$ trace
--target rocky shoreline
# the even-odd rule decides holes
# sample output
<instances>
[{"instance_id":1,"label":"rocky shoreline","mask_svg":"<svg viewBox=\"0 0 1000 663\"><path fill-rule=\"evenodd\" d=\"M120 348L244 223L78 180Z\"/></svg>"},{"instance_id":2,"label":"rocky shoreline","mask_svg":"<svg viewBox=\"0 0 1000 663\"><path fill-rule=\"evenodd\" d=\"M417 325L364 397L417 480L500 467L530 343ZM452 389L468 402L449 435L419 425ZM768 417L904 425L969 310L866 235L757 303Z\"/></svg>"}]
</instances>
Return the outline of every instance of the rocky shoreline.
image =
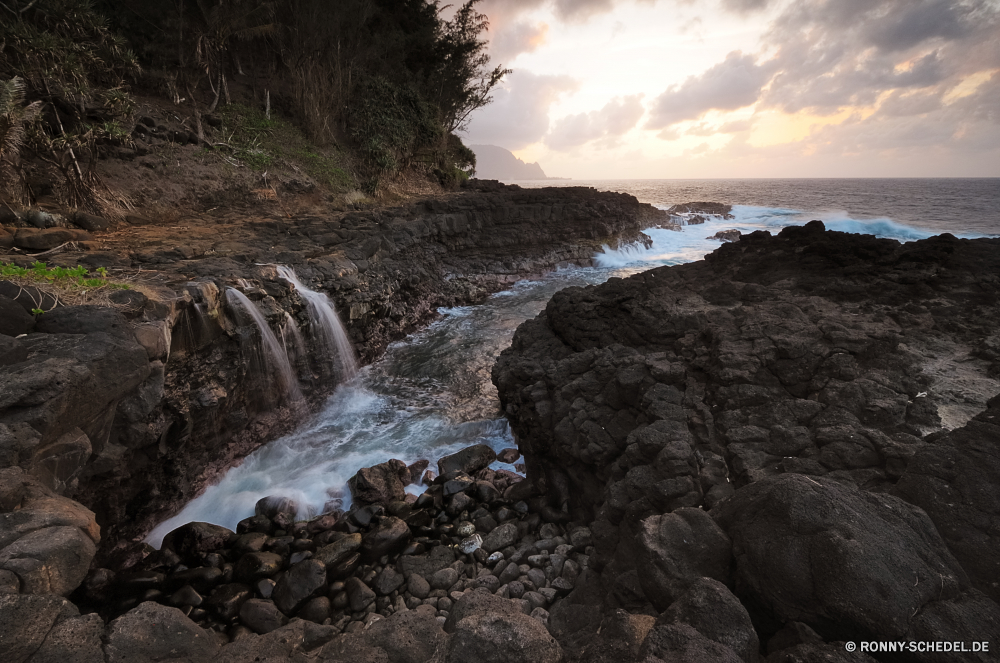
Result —
<instances>
[{"instance_id":1,"label":"rocky shoreline","mask_svg":"<svg viewBox=\"0 0 1000 663\"><path fill-rule=\"evenodd\" d=\"M537 318L522 325L492 373L526 462L530 491L591 529L596 553L589 560L600 603L568 600L551 611L549 628L570 651L586 660L605 647L597 627L612 609L660 616L644 647L688 652L676 660L754 660L756 637L771 661L870 660L845 651L843 641L990 641L993 652L1000 637L997 494L1000 489L1000 391L996 323L1000 318L1000 240L960 240L946 234L911 244L828 231L817 221L779 233L754 232L696 262L557 293ZM989 660L994 653L973 652L963 653L906 652L884 660ZM676 618L676 610L697 602L701 623Z\"/></svg>"},{"instance_id":2,"label":"rocky shoreline","mask_svg":"<svg viewBox=\"0 0 1000 663\"><path fill-rule=\"evenodd\" d=\"M471 302L511 280L591 256L600 245L642 240L641 229L670 219L629 197L574 188L528 192L483 182L471 192L401 210L351 213L332 222L304 219L249 223L238 253L220 257L197 244L224 229L163 231L160 248L130 251L131 267L157 264L170 298L139 298L121 311L62 306L39 316L40 330L5 344L0 429L0 645L18 661L109 661L178 660L497 661L872 661L843 642L881 640L991 642L990 652L876 654L876 660L987 660L1000 644L998 464L1000 240L959 240L947 235L908 244L825 231L821 223L734 238L703 261L559 292L536 319L523 323L492 373L520 448L502 453L504 463L523 455L527 476L488 469L496 454L482 445L439 460L436 473L394 459L361 471L349 482L353 507L295 523L295 506L274 495L234 532L206 524L185 525L167 536L159 553L123 544L149 525L164 506L187 500L214 471L294 422L307 404L262 391L262 374L247 351L256 338L225 303L224 288L238 286L276 329L293 319L308 327L305 302L264 263L290 264L310 286L330 293L365 359L442 306ZM302 360L296 367L307 402L323 395L324 366ZM189 250L162 248L186 232ZM404 493L409 482L428 486L419 498Z\"/></svg>"},{"instance_id":3,"label":"rocky shoreline","mask_svg":"<svg viewBox=\"0 0 1000 663\"><path fill-rule=\"evenodd\" d=\"M628 196L579 188L528 190L477 180L466 192L425 200L409 207L333 214L330 218L247 218L237 215L158 223L133 216L134 225L106 230L99 243L47 256L50 264L106 267L111 275L140 272L146 286L116 294L126 303L115 310L60 306L3 333L13 336L38 330L49 333L5 341L10 347L0 417L5 448L20 449L5 462L36 474L35 465L59 463L59 474L48 486L88 506L102 525L101 563L121 566L137 549L130 543L259 445L292 429L334 386L329 350L318 345L304 300L269 265L286 264L306 283L330 295L345 322L351 340L365 364L380 355L387 344L434 318L438 307L474 303L509 283L569 263L586 263L603 246L642 240L641 230L662 218L663 213ZM226 287L242 289L274 329L302 330L305 344L297 370L306 404L292 402L275 392L254 357L258 332L233 313L224 296ZM56 302L35 303L39 295L10 285L1 293L9 310L49 309ZM37 364L52 366L41 378ZM13 258L30 265L33 256Z\"/></svg>"}]
</instances>

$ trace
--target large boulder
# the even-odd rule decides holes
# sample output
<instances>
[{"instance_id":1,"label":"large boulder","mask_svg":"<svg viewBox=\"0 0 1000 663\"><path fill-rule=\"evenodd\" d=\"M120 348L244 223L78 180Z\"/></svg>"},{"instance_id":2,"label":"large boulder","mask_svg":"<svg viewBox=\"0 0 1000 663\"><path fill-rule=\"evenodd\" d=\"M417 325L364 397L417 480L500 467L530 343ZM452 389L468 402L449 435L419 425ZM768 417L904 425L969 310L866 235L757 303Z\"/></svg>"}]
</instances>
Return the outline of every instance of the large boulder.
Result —
<instances>
[{"instance_id":1,"label":"large boulder","mask_svg":"<svg viewBox=\"0 0 1000 663\"><path fill-rule=\"evenodd\" d=\"M375 622L365 632L365 640L386 652L393 663L422 663L432 660L435 653L442 645L447 637L436 617L432 614L409 610L395 613L386 619Z\"/></svg>"},{"instance_id":2,"label":"large boulder","mask_svg":"<svg viewBox=\"0 0 1000 663\"><path fill-rule=\"evenodd\" d=\"M203 522L191 522L183 525L169 532L163 539L161 547L173 551L187 564L200 564L205 555L222 549L234 534L231 530L221 526Z\"/></svg>"},{"instance_id":3,"label":"large boulder","mask_svg":"<svg viewBox=\"0 0 1000 663\"><path fill-rule=\"evenodd\" d=\"M377 525L362 537L361 553L362 557L370 561L377 560L383 556L400 552L406 545L412 536L409 526L401 519L390 516L381 519Z\"/></svg>"},{"instance_id":4,"label":"large boulder","mask_svg":"<svg viewBox=\"0 0 1000 663\"><path fill-rule=\"evenodd\" d=\"M0 472L0 568L16 575L22 592L28 593L68 595L82 582L95 555L100 538L100 530L93 513L75 501L55 494L40 482L15 467Z\"/></svg>"},{"instance_id":5,"label":"large boulder","mask_svg":"<svg viewBox=\"0 0 1000 663\"><path fill-rule=\"evenodd\" d=\"M23 663L31 658L40 648L54 628L61 621L79 616L79 612L73 604L62 598L50 595L0 594L0 647L5 663Z\"/></svg>"},{"instance_id":6,"label":"large boulder","mask_svg":"<svg viewBox=\"0 0 1000 663\"><path fill-rule=\"evenodd\" d=\"M150 366L144 349L134 341L116 337L103 332L85 334L32 334L21 340L32 360L8 366L0 366L0 424L12 425L26 422L39 433L41 445L51 444L73 429L80 429L95 447L102 446L107 440L115 407L120 400L141 384L150 374Z\"/></svg>"},{"instance_id":7,"label":"large boulder","mask_svg":"<svg viewBox=\"0 0 1000 663\"><path fill-rule=\"evenodd\" d=\"M681 508L671 513L649 517L642 521L636 537L636 564L639 581L648 600L660 610L664 610L685 592L689 585L704 577L711 578L724 583L728 582L732 557L730 540L710 516L699 508Z\"/></svg>"},{"instance_id":8,"label":"large boulder","mask_svg":"<svg viewBox=\"0 0 1000 663\"><path fill-rule=\"evenodd\" d=\"M14 337L28 333L35 327L35 318L19 304L13 300L5 296L0 295L0 334Z\"/></svg>"},{"instance_id":9,"label":"large boulder","mask_svg":"<svg viewBox=\"0 0 1000 663\"><path fill-rule=\"evenodd\" d=\"M493 449L484 443L468 447L450 455L442 457L438 462L438 469L441 476L452 472L459 471L472 475L490 465L497 457Z\"/></svg>"},{"instance_id":10,"label":"large boulder","mask_svg":"<svg viewBox=\"0 0 1000 663\"><path fill-rule=\"evenodd\" d=\"M531 661L535 663L560 663L563 659L563 653L558 643L538 621L524 614L480 612L466 617L457 623L445 659L446 663L466 663L473 660L482 663L519 663L523 661Z\"/></svg>"},{"instance_id":11,"label":"large boulder","mask_svg":"<svg viewBox=\"0 0 1000 663\"><path fill-rule=\"evenodd\" d=\"M20 578L22 593L53 594L67 596L82 582L96 553L96 545L86 534L76 527L49 527L31 532L0 551L0 568L13 572Z\"/></svg>"},{"instance_id":12,"label":"large boulder","mask_svg":"<svg viewBox=\"0 0 1000 663\"><path fill-rule=\"evenodd\" d=\"M322 561L307 559L292 566L281 576L276 585L272 596L275 603L282 612L289 615L294 614L306 601L322 592L327 587L326 566Z\"/></svg>"},{"instance_id":13,"label":"large boulder","mask_svg":"<svg viewBox=\"0 0 1000 663\"><path fill-rule=\"evenodd\" d=\"M685 624L671 624L669 625L657 625L649 632L640 651L641 660L648 663L701 663L709 661L716 663L740 663L741 659L733 650L708 638L692 627Z\"/></svg>"},{"instance_id":14,"label":"large boulder","mask_svg":"<svg viewBox=\"0 0 1000 663\"><path fill-rule=\"evenodd\" d=\"M687 624L708 638L731 649L746 663L754 663L758 660L760 644L749 615L744 607L724 584L709 578L703 578L694 582L660 617L660 622L667 624Z\"/></svg>"},{"instance_id":15,"label":"large boulder","mask_svg":"<svg viewBox=\"0 0 1000 663\"><path fill-rule=\"evenodd\" d=\"M41 646L31 658L29 663L105 663L103 647L103 637L105 630L104 622L97 613L78 616L71 616L57 622L47 636Z\"/></svg>"},{"instance_id":16,"label":"large boulder","mask_svg":"<svg viewBox=\"0 0 1000 663\"><path fill-rule=\"evenodd\" d=\"M1000 395L990 401L988 409L977 416L964 427L954 430L917 451L896 486L895 493L926 511L956 558L968 574L974 586L1000 603Z\"/></svg>"},{"instance_id":17,"label":"large boulder","mask_svg":"<svg viewBox=\"0 0 1000 663\"><path fill-rule=\"evenodd\" d=\"M828 479L789 474L764 479L745 487L713 510L713 515L732 540L736 569L736 592L765 631L792 620L807 624L826 639L897 639L905 636L915 615L931 602L957 597L968 579L923 511L892 496L868 493Z\"/></svg>"},{"instance_id":18,"label":"large boulder","mask_svg":"<svg viewBox=\"0 0 1000 663\"><path fill-rule=\"evenodd\" d=\"M110 623L107 628L105 653L107 663L158 663L165 660L182 660L188 663L207 663L214 662L220 646L218 639L210 632L199 627L176 608L164 606L151 602L145 602Z\"/></svg>"},{"instance_id":19,"label":"large boulder","mask_svg":"<svg viewBox=\"0 0 1000 663\"><path fill-rule=\"evenodd\" d=\"M363 468L347 481L353 500L360 505L372 504L387 504L393 501L399 501L405 499L405 491L404 486L409 483L409 471L407 465L401 461L394 459L368 468Z\"/></svg>"}]
</instances>

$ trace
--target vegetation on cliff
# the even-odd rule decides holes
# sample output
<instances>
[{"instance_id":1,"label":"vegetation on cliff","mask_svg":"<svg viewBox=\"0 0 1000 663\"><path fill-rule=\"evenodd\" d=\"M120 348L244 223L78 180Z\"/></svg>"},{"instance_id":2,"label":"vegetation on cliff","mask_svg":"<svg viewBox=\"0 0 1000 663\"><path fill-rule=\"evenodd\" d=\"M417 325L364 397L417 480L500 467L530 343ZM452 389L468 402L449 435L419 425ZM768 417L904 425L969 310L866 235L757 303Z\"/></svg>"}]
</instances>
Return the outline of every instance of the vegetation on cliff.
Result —
<instances>
[{"instance_id":1,"label":"vegetation on cliff","mask_svg":"<svg viewBox=\"0 0 1000 663\"><path fill-rule=\"evenodd\" d=\"M64 203L102 208L112 200L98 178L97 162L145 133L135 112L137 96L155 96L172 104L190 132L190 141L257 171L265 171L277 157L289 160L323 186L377 193L385 182L407 170L436 175L442 185L454 185L474 170L475 156L456 136L473 110L490 102L490 93L508 70L490 66L484 38L489 23L472 0L452 9L432 0L184 0L6 0L0 4L0 80L5 86L0 108L0 163L6 171L0 196L31 203L40 196L24 163L40 164L61 176ZM264 142L283 131L287 140Z\"/></svg>"}]
</instances>

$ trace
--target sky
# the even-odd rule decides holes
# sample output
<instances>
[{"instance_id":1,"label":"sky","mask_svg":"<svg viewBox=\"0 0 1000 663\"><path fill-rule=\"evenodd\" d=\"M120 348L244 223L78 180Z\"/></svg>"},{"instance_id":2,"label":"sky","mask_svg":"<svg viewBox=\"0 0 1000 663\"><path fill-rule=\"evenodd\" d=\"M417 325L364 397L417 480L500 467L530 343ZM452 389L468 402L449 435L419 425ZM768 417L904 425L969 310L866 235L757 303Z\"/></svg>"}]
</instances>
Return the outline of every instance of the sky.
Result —
<instances>
[{"instance_id":1,"label":"sky","mask_svg":"<svg viewBox=\"0 0 1000 663\"><path fill-rule=\"evenodd\" d=\"M488 18L491 62L513 70L493 93L493 103L474 112L462 137L467 144L493 144L509 149L526 162L539 161L548 176L593 179L753 177L1000 177L1000 0L482 0L477 6Z\"/></svg>"}]
</instances>

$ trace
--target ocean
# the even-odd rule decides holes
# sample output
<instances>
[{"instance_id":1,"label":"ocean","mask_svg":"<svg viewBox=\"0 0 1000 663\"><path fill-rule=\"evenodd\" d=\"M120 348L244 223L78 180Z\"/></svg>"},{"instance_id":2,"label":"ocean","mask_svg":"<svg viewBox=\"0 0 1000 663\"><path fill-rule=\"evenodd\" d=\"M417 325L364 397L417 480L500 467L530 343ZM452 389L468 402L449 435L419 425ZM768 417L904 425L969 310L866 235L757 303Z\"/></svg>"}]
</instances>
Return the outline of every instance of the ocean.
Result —
<instances>
[{"instance_id":1,"label":"ocean","mask_svg":"<svg viewBox=\"0 0 1000 663\"><path fill-rule=\"evenodd\" d=\"M432 461L472 444L486 443L498 451L515 444L489 376L495 357L509 345L518 324L538 314L555 292L567 286L600 284L612 276L624 277L654 267L698 260L721 244L708 238L720 230L771 231L819 218L831 229L911 241L946 232L965 238L1000 236L1000 179L892 180L638 180L518 182L522 187L583 186L629 193L660 208L695 200L733 204L733 220L712 219L676 230L646 229L653 246L607 247L594 257L594 266L559 269L542 278L522 281L474 306L438 310L442 316L429 327L391 345L382 359L362 369L354 379L337 387L323 408L295 432L260 448L150 534L147 541L158 547L164 534L189 521L207 521L233 529L240 520L253 514L256 501L274 494L296 500L301 518L319 513L332 498L351 504L345 482L359 469L396 457L408 463L424 458Z\"/></svg>"}]
</instances>

